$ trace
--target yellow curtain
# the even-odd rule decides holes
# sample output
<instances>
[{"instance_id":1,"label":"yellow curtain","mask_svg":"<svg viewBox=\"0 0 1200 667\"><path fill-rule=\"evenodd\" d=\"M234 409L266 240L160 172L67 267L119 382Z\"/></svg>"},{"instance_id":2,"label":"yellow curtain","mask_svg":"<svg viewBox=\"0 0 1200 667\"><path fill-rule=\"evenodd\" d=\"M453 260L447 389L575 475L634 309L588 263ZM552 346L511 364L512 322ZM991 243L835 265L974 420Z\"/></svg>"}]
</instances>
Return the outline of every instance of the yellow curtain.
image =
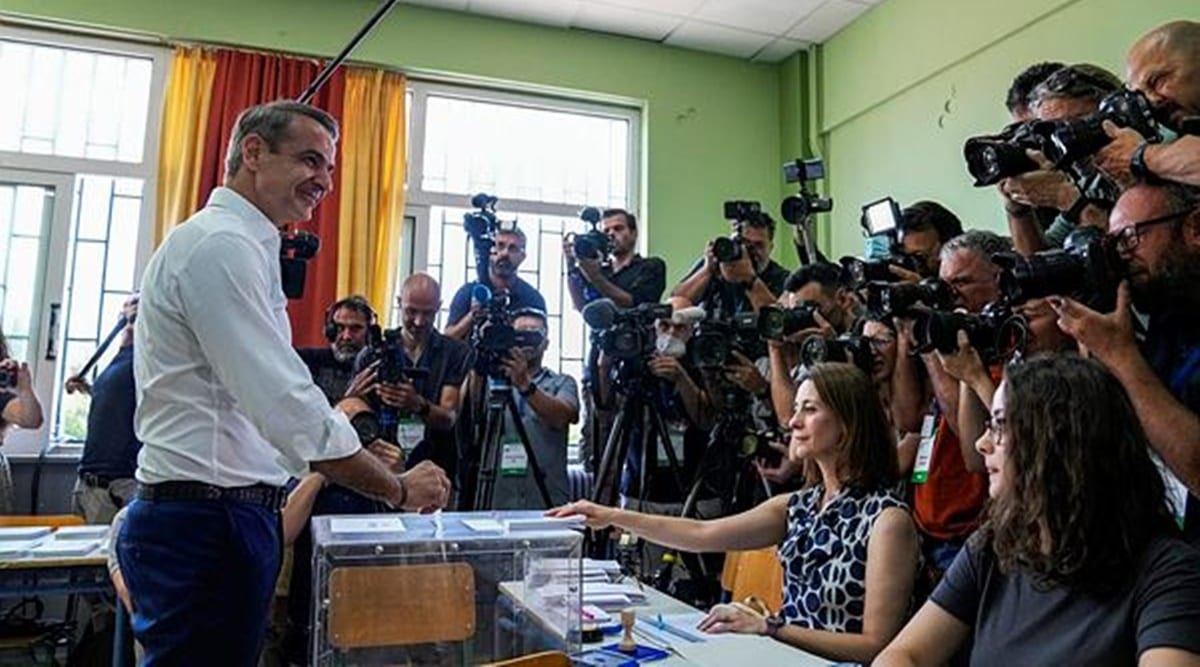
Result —
<instances>
[{"instance_id":1,"label":"yellow curtain","mask_svg":"<svg viewBox=\"0 0 1200 667\"><path fill-rule=\"evenodd\" d=\"M154 233L154 246L158 246L172 227L184 220L200 207L199 196L200 174L216 65L216 55L199 47L177 47L174 52L166 88L160 141L156 219Z\"/></svg>"},{"instance_id":2,"label":"yellow curtain","mask_svg":"<svg viewBox=\"0 0 1200 667\"><path fill-rule=\"evenodd\" d=\"M392 300L400 251L400 236L403 223L406 142L405 77L400 74L373 69L347 67L344 94L340 156L341 168L341 189L338 226L338 295L364 294L385 319Z\"/></svg>"}]
</instances>

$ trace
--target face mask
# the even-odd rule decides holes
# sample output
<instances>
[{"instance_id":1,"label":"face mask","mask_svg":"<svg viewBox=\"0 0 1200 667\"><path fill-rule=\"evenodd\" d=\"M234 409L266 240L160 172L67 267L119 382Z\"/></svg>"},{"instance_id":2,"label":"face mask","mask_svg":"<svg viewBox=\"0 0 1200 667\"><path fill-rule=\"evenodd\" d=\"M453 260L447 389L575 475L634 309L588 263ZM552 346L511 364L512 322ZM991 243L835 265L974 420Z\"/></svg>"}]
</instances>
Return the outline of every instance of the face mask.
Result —
<instances>
[{"instance_id":1,"label":"face mask","mask_svg":"<svg viewBox=\"0 0 1200 667\"><path fill-rule=\"evenodd\" d=\"M659 334L656 339L656 349L658 353L664 356L676 358L681 358L685 356L686 352L686 342L668 334Z\"/></svg>"}]
</instances>

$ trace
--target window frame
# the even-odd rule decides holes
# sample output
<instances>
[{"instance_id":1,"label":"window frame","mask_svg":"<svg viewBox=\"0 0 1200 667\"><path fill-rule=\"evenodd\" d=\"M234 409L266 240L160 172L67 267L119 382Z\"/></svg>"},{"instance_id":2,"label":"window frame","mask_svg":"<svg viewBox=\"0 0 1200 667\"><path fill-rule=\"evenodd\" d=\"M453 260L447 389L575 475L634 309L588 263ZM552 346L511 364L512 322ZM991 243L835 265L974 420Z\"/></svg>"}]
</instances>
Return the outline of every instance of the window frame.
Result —
<instances>
[{"instance_id":1,"label":"window frame","mask_svg":"<svg viewBox=\"0 0 1200 667\"><path fill-rule=\"evenodd\" d=\"M67 279L71 233L74 217L76 180L81 176L141 179L143 186L134 259L134 289L140 287L140 278L154 250L153 237L157 211L159 152L165 90L172 51L165 45L138 42L0 24L0 40L20 42L37 46L146 59L151 62L150 88L141 160L137 162L70 157L0 150L0 165L15 171L41 172L53 177L68 178L73 186L57 194L64 198L68 213L66 226L60 230L58 218L49 234L55 238L62 238L61 247L52 246L44 267L45 274L62 273L62 290L56 294L45 293L39 305L39 330L45 334L53 304L59 304L60 316L53 345L60 352L53 362L54 378L48 383L35 377L38 386L55 386L55 393L49 397L38 394L47 418L35 441L23 438L5 445L5 454L12 459L32 458L47 449L51 455L78 456L82 451L82 443L60 439L51 431L59 408L57 385L65 379L63 365L68 361L64 346L67 337L66 315L70 286Z\"/></svg>"}]
</instances>

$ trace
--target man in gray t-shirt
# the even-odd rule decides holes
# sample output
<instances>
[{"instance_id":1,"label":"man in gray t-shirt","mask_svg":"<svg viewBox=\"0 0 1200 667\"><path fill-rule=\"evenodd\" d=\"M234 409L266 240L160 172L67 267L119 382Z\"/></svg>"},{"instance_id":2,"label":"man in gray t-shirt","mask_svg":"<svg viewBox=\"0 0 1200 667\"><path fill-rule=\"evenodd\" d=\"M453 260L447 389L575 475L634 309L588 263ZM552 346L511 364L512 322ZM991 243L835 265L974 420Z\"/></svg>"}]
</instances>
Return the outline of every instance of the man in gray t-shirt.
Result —
<instances>
[{"instance_id":1,"label":"man in gray t-shirt","mask_svg":"<svg viewBox=\"0 0 1200 667\"><path fill-rule=\"evenodd\" d=\"M540 342L536 347L514 349L503 365L512 386L511 390L539 467L543 470L552 507L568 502L567 453L568 428L579 419L579 398L575 378L542 367L542 359L548 344L548 328L545 313L534 309L524 309L517 312L511 324L516 331L540 333ZM544 509L545 505L534 478L531 466L510 414L506 414L493 501L493 509Z\"/></svg>"}]
</instances>

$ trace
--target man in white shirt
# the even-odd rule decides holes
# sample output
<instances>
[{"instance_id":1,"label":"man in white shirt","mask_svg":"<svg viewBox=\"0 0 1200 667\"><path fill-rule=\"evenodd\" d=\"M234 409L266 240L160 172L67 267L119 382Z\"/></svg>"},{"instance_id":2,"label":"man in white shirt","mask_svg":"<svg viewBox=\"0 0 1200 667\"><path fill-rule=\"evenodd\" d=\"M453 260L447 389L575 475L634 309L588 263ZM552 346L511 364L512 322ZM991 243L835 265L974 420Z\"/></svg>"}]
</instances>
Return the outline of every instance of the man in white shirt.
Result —
<instances>
[{"instance_id":1,"label":"man in white shirt","mask_svg":"<svg viewBox=\"0 0 1200 667\"><path fill-rule=\"evenodd\" d=\"M444 473L433 464L417 466L398 478L362 447L345 416L331 408L292 348L279 268L280 226L306 220L332 186L337 123L324 112L303 104L281 101L246 109L237 121L227 154L225 187L215 189L205 207L173 231L154 255L143 278L134 361L137 390L136 431L143 444L136 476L140 486L119 540L118 556L132 600L134 634L146 649L145 664L251 665L256 662L280 559L279 510L288 476L300 476L310 466L330 479L402 509L419 510L443 507L451 487Z\"/></svg>"}]
</instances>

